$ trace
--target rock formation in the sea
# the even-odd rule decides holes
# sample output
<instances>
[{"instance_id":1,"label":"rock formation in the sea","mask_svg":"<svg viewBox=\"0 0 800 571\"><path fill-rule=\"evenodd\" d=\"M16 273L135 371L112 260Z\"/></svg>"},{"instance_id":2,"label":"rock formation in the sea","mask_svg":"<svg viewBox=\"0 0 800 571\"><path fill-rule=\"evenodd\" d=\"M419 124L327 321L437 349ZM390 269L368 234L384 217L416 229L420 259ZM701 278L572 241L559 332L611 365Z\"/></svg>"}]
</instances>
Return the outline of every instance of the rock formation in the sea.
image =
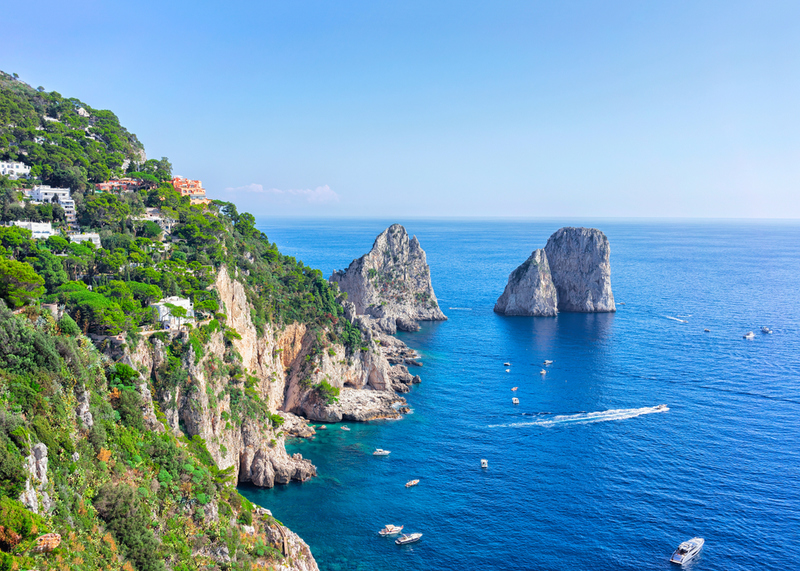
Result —
<instances>
[{"instance_id":1,"label":"rock formation in the sea","mask_svg":"<svg viewBox=\"0 0 800 571\"><path fill-rule=\"evenodd\" d=\"M559 312L615 312L615 305L610 283L609 241L601 231L596 229L566 227L560 229L550 237L544 249L535 250L531 256L510 275L505 289L493 311L507 315L554 316Z\"/></svg>"},{"instance_id":2,"label":"rock formation in the sea","mask_svg":"<svg viewBox=\"0 0 800 571\"><path fill-rule=\"evenodd\" d=\"M615 304L610 282L610 244L604 233L598 229L566 227L560 229L550 237L545 247L547 259L558 296L558 310L564 312L616 312Z\"/></svg>"},{"instance_id":3,"label":"rock formation in the sea","mask_svg":"<svg viewBox=\"0 0 800 571\"><path fill-rule=\"evenodd\" d=\"M425 254L416 237L410 239L404 227L395 223L379 235L369 253L353 261L347 269L334 272L330 280L338 284L341 291L347 292L349 301L355 304L357 314L373 316L377 321L376 325L388 333L393 333L395 329L412 330L418 329L416 322L424 320L447 320L440 309L431 284L430 273Z\"/></svg>"},{"instance_id":4,"label":"rock formation in the sea","mask_svg":"<svg viewBox=\"0 0 800 571\"><path fill-rule=\"evenodd\" d=\"M511 273L504 291L496 303L494 311L505 315L532 316L555 316L557 312L557 296L546 254L543 249L536 249L528 259Z\"/></svg>"}]
</instances>

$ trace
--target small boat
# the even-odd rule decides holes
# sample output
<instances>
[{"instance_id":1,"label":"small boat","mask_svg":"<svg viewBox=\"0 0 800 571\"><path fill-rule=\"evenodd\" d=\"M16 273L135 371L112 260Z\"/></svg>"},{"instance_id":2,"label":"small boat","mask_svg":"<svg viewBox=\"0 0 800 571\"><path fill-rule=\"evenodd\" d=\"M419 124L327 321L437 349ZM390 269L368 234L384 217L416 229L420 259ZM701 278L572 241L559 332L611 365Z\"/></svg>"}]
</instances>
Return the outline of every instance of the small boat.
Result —
<instances>
[{"instance_id":1,"label":"small boat","mask_svg":"<svg viewBox=\"0 0 800 571\"><path fill-rule=\"evenodd\" d=\"M540 372L541 375L546 375L547 371L544 369L543 368Z\"/></svg>"},{"instance_id":2,"label":"small boat","mask_svg":"<svg viewBox=\"0 0 800 571\"><path fill-rule=\"evenodd\" d=\"M504 366L509 367L511 366L510 362L506 362L505 361Z\"/></svg>"},{"instance_id":3,"label":"small boat","mask_svg":"<svg viewBox=\"0 0 800 571\"><path fill-rule=\"evenodd\" d=\"M747 333L742 337L745 339L751 340L755 338L755 334L751 331Z\"/></svg>"},{"instance_id":4,"label":"small boat","mask_svg":"<svg viewBox=\"0 0 800 571\"><path fill-rule=\"evenodd\" d=\"M481 467L484 468L488 468L488 460L484 459L481 459Z\"/></svg>"},{"instance_id":5,"label":"small boat","mask_svg":"<svg viewBox=\"0 0 800 571\"><path fill-rule=\"evenodd\" d=\"M512 393L513 391L517 391L518 389L518 387L512 387L511 389Z\"/></svg>"},{"instance_id":6,"label":"small boat","mask_svg":"<svg viewBox=\"0 0 800 571\"><path fill-rule=\"evenodd\" d=\"M405 486L406 487L408 488L411 487L418 485L420 480L419 479L415 479L406 483Z\"/></svg>"},{"instance_id":7,"label":"small boat","mask_svg":"<svg viewBox=\"0 0 800 571\"><path fill-rule=\"evenodd\" d=\"M696 556L701 550L704 544L704 538L695 537L680 544L679 546L673 554L670 560L672 562L682 565L686 563Z\"/></svg>"},{"instance_id":8,"label":"small boat","mask_svg":"<svg viewBox=\"0 0 800 571\"><path fill-rule=\"evenodd\" d=\"M665 410L669 410L668 406L665 404L660 404L655 407L655 410L660 411Z\"/></svg>"},{"instance_id":9,"label":"small boat","mask_svg":"<svg viewBox=\"0 0 800 571\"><path fill-rule=\"evenodd\" d=\"M706 328L705 327L704 332L710 332L710 329Z\"/></svg>"},{"instance_id":10,"label":"small boat","mask_svg":"<svg viewBox=\"0 0 800 571\"><path fill-rule=\"evenodd\" d=\"M373 452L373 455L378 456L388 456L390 453L390 451L378 448Z\"/></svg>"},{"instance_id":11,"label":"small boat","mask_svg":"<svg viewBox=\"0 0 800 571\"><path fill-rule=\"evenodd\" d=\"M772 332L773 331L769 328L765 326L764 326L762 327L761 328L761 332L764 334L771 334Z\"/></svg>"},{"instance_id":12,"label":"small boat","mask_svg":"<svg viewBox=\"0 0 800 571\"><path fill-rule=\"evenodd\" d=\"M393 535L401 532L404 526L396 526L391 524L387 524L383 529L378 532L380 535L384 536Z\"/></svg>"},{"instance_id":13,"label":"small boat","mask_svg":"<svg viewBox=\"0 0 800 571\"><path fill-rule=\"evenodd\" d=\"M510 369L506 369L505 372L509 373L510 371Z\"/></svg>"},{"instance_id":14,"label":"small boat","mask_svg":"<svg viewBox=\"0 0 800 571\"><path fill-rule=\"evenodd\" d=\"M545 360L544 363L545 366L551 365L554 362L551 360Z\"/></svg>"},{"instance_id":15,"label":"small boat","mask_svg":"<svg viewBox=\"0 0 800 571\"><path fill-rule=\"evenodd\" d=\"M349 431L351 430L348 426L344 425L339 428L344 431Z\"/></svg>"},{"instance_id":16,"label":"small boat","mask_svg":"<svg viewBox=\"0 0 800 571\"><path fill-rule=\"evenodd\" d=\"M316 429L322 430L326 430L327 428L327 426L325 425L321 425Z\"/></svg>"},{"instance_id":17,"label":"small boat","mask_svg":"<svg viewBox=\"0 0 800 571\"><path fill-rule=\"evenodd\" d=\"M410 534L405 534L398 538L395 542L398 545L403 545L413 543L419 541L422 536L422 533L414 533Z\"/></svg>"},{"instance_id":18,"label":"small boat","mask_svg":"<svg viewBox=\"0 0 800 571\"><path fill-rule=\"evenodd\" d=\"M519 404L519 399L515 397L516 398L512 398L512 404Z\"/></svg>"}]
</instances>

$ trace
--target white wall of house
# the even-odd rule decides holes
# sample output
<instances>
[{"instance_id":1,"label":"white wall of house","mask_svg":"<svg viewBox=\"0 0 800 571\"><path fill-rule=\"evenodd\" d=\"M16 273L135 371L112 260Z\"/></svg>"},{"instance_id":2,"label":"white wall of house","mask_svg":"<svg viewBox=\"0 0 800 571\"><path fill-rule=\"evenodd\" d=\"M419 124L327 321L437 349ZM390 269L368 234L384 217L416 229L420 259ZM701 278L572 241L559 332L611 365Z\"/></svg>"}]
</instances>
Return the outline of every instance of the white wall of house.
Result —
<instances>
[{"instance_id":1,"label":"white wall of house","mask_svg":"<svg viewBox=\"0 0 800 571\"><path fill-rule=\"evenodd\" d=\"M53 229L51 223L45 223L25 221L11 221L12 225L31 230L33 239L46 239L56 234Z\"/></svg>"}]
</instances>

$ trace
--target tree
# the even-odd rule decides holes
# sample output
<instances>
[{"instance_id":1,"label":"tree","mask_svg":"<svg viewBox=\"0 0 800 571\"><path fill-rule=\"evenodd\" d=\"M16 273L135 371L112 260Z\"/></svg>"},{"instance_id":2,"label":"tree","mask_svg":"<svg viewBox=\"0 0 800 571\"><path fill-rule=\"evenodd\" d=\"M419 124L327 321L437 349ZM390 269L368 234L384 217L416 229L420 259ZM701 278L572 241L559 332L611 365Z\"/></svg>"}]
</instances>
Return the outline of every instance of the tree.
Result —
<instances>
[{"instance_id":1,"label":"tree","mask_svg":"<svg viewBox=\"0 0 800 571\"><path fill-rule=\"evenodd\" d=\"M0 258L0 296L10 307L15 308L21 307L42 296L45 291L44 285L45 280L36 273L31 265L25 262L21 262Z\"/></svg>"}]
</instances>

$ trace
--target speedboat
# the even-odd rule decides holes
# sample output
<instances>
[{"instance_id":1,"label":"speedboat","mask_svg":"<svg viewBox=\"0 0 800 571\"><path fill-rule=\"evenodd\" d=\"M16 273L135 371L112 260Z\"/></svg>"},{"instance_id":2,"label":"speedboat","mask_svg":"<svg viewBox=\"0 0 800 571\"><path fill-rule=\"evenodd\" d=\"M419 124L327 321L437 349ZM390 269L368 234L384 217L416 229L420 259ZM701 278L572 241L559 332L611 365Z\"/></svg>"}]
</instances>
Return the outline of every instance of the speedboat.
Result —
<instances>
[{"instance_id":1,"label":"speedboat","mask_svg":"<svg viewBox=\"0 0 800 571\"><path fill-rule=\"evenodd\" d=\"M667 405L665 404L660 404L655 407L655 410L660 411L665 410L669 410Z\"/></svg>"},{"instance_id":2,"label":"speedboat","mask_svg":"<svg viewBox=\"0 0 800 571\"><path fill-rule=\"evenodd\" d=\"M393 535L401 532L404 526L396 526L391 524L387 524L383 529L378 532L380 535L384 536Z\"/></svg>"},{"instance_id":3,"label":"speedboat","mask_svg":"<svg viewBox=\"0 0 800 571\"><path fill-rule=\"evenodd\" d=\"M509 373L510 371L510 369L506 369L505 372Z\"/></svg>"},{"instance_id":4,"label":"speedboat","mask_svg":"<svg viewBox=\"0 0 800 571\"><path fill-rule=\"evenodd\" d=\"M349 431L351 430L348 426L344 425L339 428L344 431Z\"/></svg>"},{"instance_id":5,"label":"speedboat","mask_svg":"<svg viewBox=\"0 0 800 571\"><path fill-rule=\"evenodd\" d=\"M671 562L683 565L699 554L704 544L704 538L695 537L680 544L673 554L670 560Z\"/></svg>"},{"instance_id":6,"label":"speedboat","mask_svg":"<svg viewBox=\"0 0 800 571\"><path fill-rule=\"evenodd\" d=\"M546 375L547 371L544 369L543 368L540 372L541 375Z\"/></svg>"},{"instance_id":7,"label":"speedboat","mask_svg":"<svg viewBox=\"0 0 800 571\"><path fill-rule=\"evenodd\" d=\"M409 488L410 487L416 486L419 482L421 480L417 479L415 479L410 481L405 484L405 487Z\"/></svg>"},{"instance_id":8,"label":"speedboat","mask_svg":"<svg viewBox=\"0 0 800 571\"><path fill-rule=\"evenodd\" d=\"M771 334L772 332L773 331L769 328L765 326L762 326L761 328L761 332L765 334Z\"/></svg>"},{"instance_id":9,"label":"speedboat","mask_svg":"<svg viewBox=\"0 0 800 571\"><path fill-rule=\"evenodd\" d=\"M545 366L551 365L554 362L551 360L545 360L544 363Z\"/></svg>"},{"instance_id":10,"label":"speedboat","mask_svg":"<svg viewBox=\"0 0 800 571\"><path fill-rule=\"evenodd\" d=\"M390 454L390 451L378 448L373 452L373 455L378 456L386 456Z\"/></svg>"},{"instance_id":11,"label":"speedboat","mask_svg":"<svg viewBox=\"0 0 800 571\"><path fill-rule=\"evenodd\" d=\"M710 332L710 329L706 328L705 327L704 332Z\"/></svg>"},{"instance_id":12,"label":"speedboat","mask_svg":"<svg viewBox=\"0 0 800 571\"><path fill-rule=\"evenodd\" d=\"M512 387L511 391L514 392L512 391L517 391L518 389L518 387Z\"/></svg>"},{"instance_id":13,"label":"speedboat","mask_svg":"<svg viewBox=\"0 0 800 571\"><path fill-rule=\"evenodd\" d=\"M755 334L751 331L742 336L746 339L751 340L755 338Z\"/></svg>"},{"instance_id":14,"label":"speedboat","mask_svg":"<svg viewBox=\"0 0 800 571\"><path fill-rule=\"evenodd\" d=\"M484 468L488 468L488 460L484 459L481 459L481 467Z\"/></svg>"},{"instance_id":15,"label":"speedboat","mask_svg":"<svg viewBox=\"0 0 800 571\"><path fill-rule=\"evenodd\" d=\"M326 430L327 428L327 426L325 425L321 425L316 429L322 430Z\"/></svg>"},{"instance_id":16,"label":"speedboat","mask_svg":"<svg viewBox=\"0 0 800 571\"><path fill-rule=\"evenodd\" d=\"M410 534L405 534L398 538L395 542L398 545L403 545L413 543L419 541L422 536L422 533L414 533Z\"/></svg>"},{"instance_id":17,"label":"speedboat","mask_svg":"<svg viewBox=\"0 0 800 571\"><path fill-rule=\"evenodd\" d=\"M515 397L516 398L512 398L512 404L519 404L519 399Z\"/></svg>"},{"instance_id":18,"label":"speedboat","mask_svg":"<svg viewBox=\"0 0 800 571\"><path fill-rule=\"evenodd\" d=\"M505 361L504 366L508 367L511 366L510 362L506 362Z\"/></svg>"}]
</instances>

